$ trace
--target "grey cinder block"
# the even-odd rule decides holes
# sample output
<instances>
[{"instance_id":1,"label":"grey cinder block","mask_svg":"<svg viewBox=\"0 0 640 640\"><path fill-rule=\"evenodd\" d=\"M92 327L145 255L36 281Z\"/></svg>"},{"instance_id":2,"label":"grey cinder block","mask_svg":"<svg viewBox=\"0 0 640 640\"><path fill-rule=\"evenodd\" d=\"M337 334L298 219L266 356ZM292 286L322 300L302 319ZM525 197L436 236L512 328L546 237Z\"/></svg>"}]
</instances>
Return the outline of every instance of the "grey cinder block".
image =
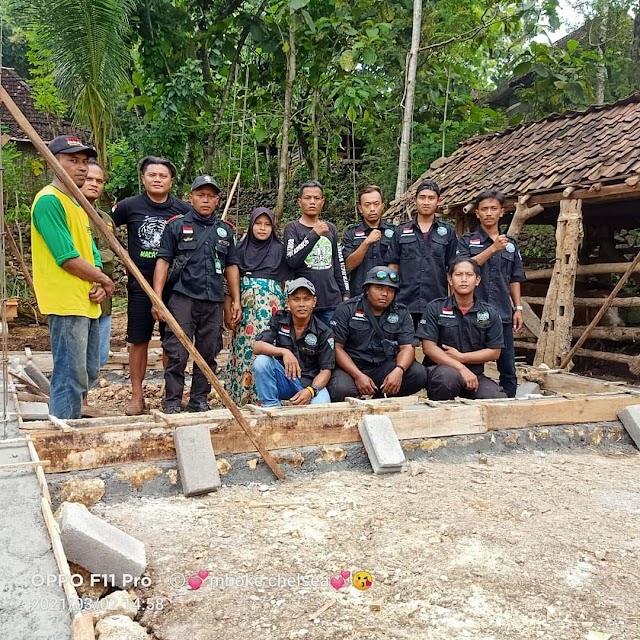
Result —
<instances>
[{"instance_id":1,"label":"grey cinder block","mask_svg":"<svg viewBox=\"0 0 640 640\"><path fill-rule=\"evenodd\" d=\"M18 403L19 413L24 420L48 420L49 414L49 405L45 402L33 402L21 401Z\"/></svg>"},{"instance_id":2,"label":"grey cinder block","mask_svg":"<svg viewBox=\"0 0 640 640\"><path fill-rule=\"evenodd\" d=\"M527 381L517 386L516 394L516 398L525 397L529 395L541 395L541 390L540 385L534 382Z\"/></svg>"},{"instance_id":3,"label":"grey cinder block","mask_svg":"<svg viewBox=\"0 0 640 640\"><path fill-rule=\"evenodd\" d=\"M90 513L83 504L66 502L61 506L58 519L62 544L68 559L86 569L93 574L110 577L104 582L113 582L116 586L127 588L135 585L131 583L141 576L146 566L145 546L142 542Z\"/></svg>"},{"instance_id":4,"label":"grey cinder block","mask_svg":"<svg viewBox=\"0 0 640 640\"><path fill-rule=\"evenodd\" d=\"M174 440L180 477L184 495L192 496L210 492L220 488L221 482L209 431L206 425L177 427L174 433Z\"/></svg>"},{"instance_id":5,"label":"grey cinder block","mask_svg":"<svg viewBox=\"0 0 640 640\"><path fill-rule=\"evenodd\" d=\"M639 449L640 447L640 404L629 406L618 413L618 417L634 442Z\"/></svg>"},{"instance_id":6,"label":"grey cinder block","mask_svg":"<svg viewBox=\"0 0 640 640\"><path fill-rule=\"evenodd\" d=\"M47 393L50 393L50 381L42 372L32 361L28 361L24 368L24 369L27 374L36 384L40 388Z\"/></svg>"},{"instance_id":7,"label":"grey cinder block","mask_svg":"<svg viewBox=\"0 0 640 640\"><path fill-rule=\"evenodd\" d=\"M364 416L357 426L375 474L399 472L406 460L401 446L390 419L386 416Z\"/></svg>"}]
</instances>

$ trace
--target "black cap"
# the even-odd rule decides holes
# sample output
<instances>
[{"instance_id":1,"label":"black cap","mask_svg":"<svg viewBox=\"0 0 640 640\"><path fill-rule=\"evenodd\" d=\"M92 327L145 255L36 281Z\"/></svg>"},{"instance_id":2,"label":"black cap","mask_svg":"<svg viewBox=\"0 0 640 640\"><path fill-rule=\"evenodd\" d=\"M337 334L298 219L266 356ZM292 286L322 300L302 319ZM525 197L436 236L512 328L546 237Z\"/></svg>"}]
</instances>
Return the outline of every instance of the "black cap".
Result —
<instances>
[{"instance_id":1,"label":"black cap","mask_svg":"<svg viewBox=\"0 0 640 640\"><path fill-rule=\"evenodd\" d=\"M195 191L195 190L204 186L211 186L217 191L218 195L221 191L221 190L215 179L208 175L204 175L196 178L193 182L191 187L191 191Z\"/></svg>"},{"instance_id":2,"label":"black cap","mask_svg":"<svg viewBox=\"0 0 640 640\"><path fill-rule=\"evenodd\" d=\"M61 153L73 154L74 153L86 152L88 156L96 158L97 154L96 150L92 147L84 145L80 139L74 136L62 135L57 137L50 141L47 146L53 155Z\"/></svg>"}]
</instances>

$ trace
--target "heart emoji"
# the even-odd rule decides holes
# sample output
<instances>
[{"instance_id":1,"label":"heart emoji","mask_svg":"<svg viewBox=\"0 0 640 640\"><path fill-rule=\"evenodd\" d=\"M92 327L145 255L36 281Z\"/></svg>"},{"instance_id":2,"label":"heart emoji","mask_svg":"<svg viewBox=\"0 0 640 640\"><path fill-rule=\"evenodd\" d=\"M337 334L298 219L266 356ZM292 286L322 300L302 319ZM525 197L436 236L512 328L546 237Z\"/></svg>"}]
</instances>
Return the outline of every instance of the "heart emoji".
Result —
<instances>
[{"instance_id":1,"label":"heart emoji","mask_svg":"<svg viewBox=\"0 0 640 640\"><path fill-rule=\"evenodd\" d=\"M204 580L208 577L209 573L209 572L205 570L202 570L198 572L198 576L203 580Z\"/></svg>"},{"instance_id":2,"label":"heart emoji","mask_svg":"<svg viewBox=\"0 0 640 640\"><path fill-rule=\"evenodd\" d=\"M345 582L343 578L341 577L335 576L331 578L330 583L334 589L338 590L344 586Z\"/></svg>"},{"instance_id":3,"label":"heart emoji","mask_svg":"<svg viewBox=\"0 0 640 640\"><path fill-rule=\"evenodd\" d=\"M188 583L191 588L191 589L196 590L200 588L202 584L202 579L198 576L191 576L193 577L189 578Z\"/></svg>"},{"instance_id":4,"label":"heart emoji","mask_svg":"<svg viewBox=\"0 0 640 640\"><path fill-rule=\"evenodd\" d=\"M351 575L349 571L343 570L342 569L341 574L342 578L346 581L349 577Z\"/></svg>"}]
</instances>

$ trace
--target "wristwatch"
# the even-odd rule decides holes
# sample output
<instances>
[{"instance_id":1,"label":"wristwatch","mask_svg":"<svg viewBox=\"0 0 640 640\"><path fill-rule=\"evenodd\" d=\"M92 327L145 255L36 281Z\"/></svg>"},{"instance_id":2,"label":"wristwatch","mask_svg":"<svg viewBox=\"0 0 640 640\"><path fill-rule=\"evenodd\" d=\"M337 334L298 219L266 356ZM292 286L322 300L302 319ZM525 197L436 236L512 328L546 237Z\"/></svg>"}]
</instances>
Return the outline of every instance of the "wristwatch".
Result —
<instances>
[{"instance_id":1,"label":"wristwatch","mask_svg":"<svg viewBox=\"0 0 640 640\"><path fill-rule=\"evenodd\" d=\"M317 396L320 390L318 386L314 384L310 384L312 385L309 385L313 391L315 397Z\"/></svg>"},{"instance_id":2,"label":"wristwatch","mask_svg":"<svg viewBox=\"0 0 640 640\"><path fill-rule=\"evenodd\" d=\"M521 305L517 305L513 308L517 311L521 311L523 310L523 306Z\"/></svg>"}]
</instances>

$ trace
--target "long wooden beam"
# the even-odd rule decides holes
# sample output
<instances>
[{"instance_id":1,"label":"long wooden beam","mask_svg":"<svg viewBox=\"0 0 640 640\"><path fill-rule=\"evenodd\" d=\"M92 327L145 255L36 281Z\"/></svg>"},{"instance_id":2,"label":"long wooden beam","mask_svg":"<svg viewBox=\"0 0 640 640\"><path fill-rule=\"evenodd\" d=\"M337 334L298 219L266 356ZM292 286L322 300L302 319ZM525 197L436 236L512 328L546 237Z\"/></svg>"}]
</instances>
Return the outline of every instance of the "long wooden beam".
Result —
<instances>
[{"instance_id":1,"label":"long wooden beam","mask_svg":"<svg viewBox=\"0 0 640 640\"><path fill-rule=\"evenodd\" d=\"M610 327L602 326L594 328L591 332L590 337L594 339L624 341L636 341L640 340L640 327ZM579 338L583 333L586 327L584 326L574 326L572 329L572 338ZM539 338L531 331L526 327L517 337L526 338Z\"/></svg>"},{"instance_id":2,"label":"long wooden beam","mask_svg":"<svg viewBox=\"0 0 640 640\"><path fill-rule=\"evenodd\" d=\"M134 276L154 305L161 310L166 322L192 357L218 394L222 402L231 412L257 451L259 451L266 463L278 479L284 479L284 474L276 461L250 427L225 389L220 383L212 370L183 330L181 326L167 308L119 242L113 233L69 176L4 88L0 84L0 98L16 121L45 160L57 177L65 186L74 199L81 205L89 218L96 226L106 239L111 249L116 253L130 273Z\"/></svg>"},{"instance_id":3,"label":"long wooden beam","mask_svg":"<svg viewBox=\"0 0 640 640\"><path fill-rule=\"evenodd\" d=\"M605 297L597 298L574 297L574 304L577 308L579 306L594 307L601 307L605 300ZM622 298L615 298L612 302L611 307L640 307L640 297L624 297ZM544 305L546 299L545 297L525 296L522 299L532 305Z\"/></svg>"},{"instance_id":4,"label":"long wooden beam","mask_svg":"<svg viewBox=\"0 0 640 640\"><path fill-rule=\"evenodd\" d=\"M582 265L578 265L577 270L577 275L597 275L619 273L624 273L629 266L630 262L623 262L621 263L602 263ZM525 270L526 277L529 281L534 280L549 279L552 277L554 269L551 268L536 270ZM636 265L633 271L640 272L640 265Z\"/></svg>"},{"instance_id":5,"label":"long wooden beam","mask_svg":"<svg viewBox=\"0 0 640 640\"><path fill-rule=\"evenodd\" d=\"M361 442L356 426L365 414L378 413L389 416L400 440L410 440L486 433L492 430L615 420L620 409L640 402L640 396L621 391L609 394L566 397L548 397L527 400L513 399L496 401L434 402L419 403L373 401L353 404L343 403L310 407L283 407L269 414L260 412L245 415L261 438L274 450L313 446L327 446ZM102 419L102 423L109 422L110 426L85 426L96 421L78 420L68 422L74 427L72 431L32 430L30 435L40 456L49 460L48 473L80 470L127 464L175 459L173 436L175 428L194 420L209 425L213 446L217 453L243 453L254 451L251 443L227 410L210 411L206 417L190 416L166 416L166 422L114 424L115 418ZM46 427L48 423L43 423L28 425Z\"/></svg>"}]
</instances>

